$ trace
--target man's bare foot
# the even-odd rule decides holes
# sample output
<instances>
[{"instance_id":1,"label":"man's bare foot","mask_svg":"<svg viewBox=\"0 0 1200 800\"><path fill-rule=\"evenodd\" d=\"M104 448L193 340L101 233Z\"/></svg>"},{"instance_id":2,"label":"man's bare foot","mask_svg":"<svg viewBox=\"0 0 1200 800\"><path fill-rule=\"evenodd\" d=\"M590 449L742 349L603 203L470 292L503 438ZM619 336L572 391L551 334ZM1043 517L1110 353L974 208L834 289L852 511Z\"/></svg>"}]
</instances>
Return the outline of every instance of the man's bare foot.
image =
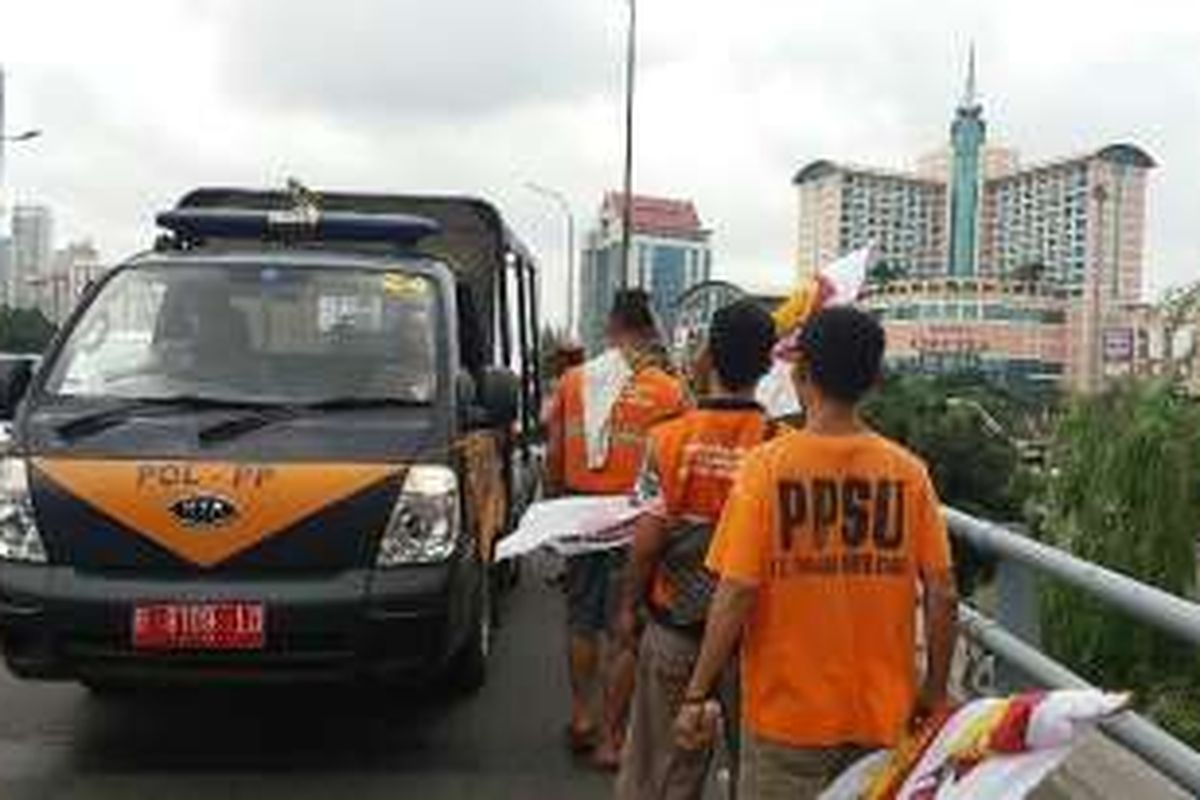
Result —
<instances>
[{"instance_id":1,"label":"man's bare foot","mask_svg":"<svg viewBox=\"0 0 1200 800\"><path fill-rule=\"evenodd\" d=\"M620 747L614 743L609 741L603 741L598 745L593 753L591 761L594 767L605 772L616 772L620 765Z\"/></svg>"},{"instance_id":2,"label":"man's bare foot","mask_svg":"<svg viewBox=\"0 0 1200 800\"><path fill-rule=\"evenodd\" d=\"M569 723L565 729L565 739L568 747L574 755L584 755L595 750L597 743L597 729L591 725L584 725L578 726L574 723Z\"/></svg>"}]
</instances>

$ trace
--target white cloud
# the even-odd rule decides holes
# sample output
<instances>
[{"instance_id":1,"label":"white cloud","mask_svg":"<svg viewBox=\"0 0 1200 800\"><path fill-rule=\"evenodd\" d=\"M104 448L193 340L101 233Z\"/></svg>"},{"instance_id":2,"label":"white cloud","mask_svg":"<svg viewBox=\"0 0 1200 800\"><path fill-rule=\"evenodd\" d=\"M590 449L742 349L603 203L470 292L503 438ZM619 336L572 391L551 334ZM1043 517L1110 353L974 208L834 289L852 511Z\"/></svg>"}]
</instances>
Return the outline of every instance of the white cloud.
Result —
<instances>
[{"instance_id":1,"label":"white cloud","mask_svg":"<svg viewBox=\"0 0 1200 800\"><path fill-rule=\"evenodd\" d=\"M112 258L149 242L151 213L191 186L206 183L276 184L294 174L317 186L470 191L496 199L543 258L551 301L562 296L563 233L556 210L522 186L532 179L567 191L583 224L620 177L622 0L448 0L438 3L403 0L159 0L155 2L41 0L6 8L0 32L0 54L9 68L9 123L46 128L46 138L11 154L9 177L19 196L52 202L68 235L94 234ZM718 272L751 283L783 284L790 274L795 203L790 180L797 166L821 156L899 167L945 141L968 40L977 38L989 134L1036 159L1100 146L1115 138L1140 142L1160 160L1151 188L1150 284L1156 287L1194 277L1200 256L1193 211L1200 170L1199 23L1189 4L1144 0L1135 6L1104 0L978 2L959 0L741 0L640 0L643 60L639 74L637 184L643 191L693 197L715 234Z\"/></svg>"}]
</instances>

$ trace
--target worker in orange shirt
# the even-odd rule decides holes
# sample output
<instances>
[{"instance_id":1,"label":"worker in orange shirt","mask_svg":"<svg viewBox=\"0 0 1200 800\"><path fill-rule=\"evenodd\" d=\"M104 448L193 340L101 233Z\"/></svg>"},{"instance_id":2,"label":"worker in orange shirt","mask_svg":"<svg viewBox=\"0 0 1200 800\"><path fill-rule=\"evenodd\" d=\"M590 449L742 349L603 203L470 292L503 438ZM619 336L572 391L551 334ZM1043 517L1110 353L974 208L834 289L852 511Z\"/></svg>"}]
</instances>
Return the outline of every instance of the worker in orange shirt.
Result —
<instances>
[{"instance_id":1,"label":"worker in orange shirt","mask_svg":"<svg viewBox=\"0 0 1200 800\"><path fill-rule=\"evenodd\" d=\"M719 577L701 651L676 722L677 741L683 748L702 746L711 738L718 709L712 698L722 671L741 642L742 715L739 796L742 800L813 799L864 749L894 746L910 723L936 711L946 700L948 674L956 636L956 602L945 523L924 463L899 445L869 430L858 414L858 404L879 379L885 339L881 326L871 316L847 306L823 310L804 324L794 341L795 378L805 410L804 428L781 435L745 457L715 534L706 563ZM923 684L918 686L916 623L918 597L922 600L927 647Z\"/></svg>"},{"instance_id":2,"label":"worker in orange shirt","mask_svg":"<svg viewBox=\"0 0 1200 800\"><path fill-rule=\"evenodd\" d=\"M608 351L565 373L553 397L548 412L549 463L559 471L550 478L565 494L630 494L643 459L647 432L655 424L680 413L687 403L683 385L654 363L653 347L659 336L647 294L640 289L618 291L608 318L606 333ZM599 732L605 734L598 757L604 766L615 760L616 736L632 677L632 660L619 656L613 667L613 695L603 732L594 710L595 696L600 686L600 657L602 636L610 630L624 557L623 551L606 551L570 557L566 570L567 612L569 632L569 664L572 697L568 739L573 750L582 753L596 747Z\"/></svg>"},{"instance_id":3,"label":"worker in orange shirt","mask_svg":"<svg viewBox=\"0 0 1200 800\"><path fill-rule=\"evenodd\" d=\"M629 733L622 755L616 795L619 800L690 800L701 797L711 755L711 747L688 751L675 747L673 725L698 653L715 579L703 564L715 524L725 504L737 466L746 452L766 441L770 426L763 410L754 399L755 388L770 366L776 328L769 314L751 301L741 301L720 309L713 315L707 341L708 391L695 409L652 429L642 476L639 480L639 499L649 507L636 530L618 624L625 645L639 654ZM636 607L644 602L650 618L636 648L633 642L638 622ZM723 704L727 715L737 714L728 694Z\"/></svg>"}]
</instances>

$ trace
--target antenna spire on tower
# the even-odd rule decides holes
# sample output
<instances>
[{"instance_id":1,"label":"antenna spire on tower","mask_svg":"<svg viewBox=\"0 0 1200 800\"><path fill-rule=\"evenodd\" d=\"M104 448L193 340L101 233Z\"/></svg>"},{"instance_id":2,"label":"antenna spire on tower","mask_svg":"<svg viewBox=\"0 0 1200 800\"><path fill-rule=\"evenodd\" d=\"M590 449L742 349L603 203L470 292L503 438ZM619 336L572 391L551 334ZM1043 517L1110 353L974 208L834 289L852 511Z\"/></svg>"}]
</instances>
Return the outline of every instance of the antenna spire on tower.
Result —
<instances>
[{"instance_id":1,"label":"antenna spire on tower","mask_svg":"<svg viewBox=\"0 0 1200 800\"><path fill-rule=\"evenodd\" d=\"M973 109L979 106L976 71L976 48L973 40L971 41L969 52L968 66L965 89L961 105L962 109Z\"/></svg>"}]
</instances>

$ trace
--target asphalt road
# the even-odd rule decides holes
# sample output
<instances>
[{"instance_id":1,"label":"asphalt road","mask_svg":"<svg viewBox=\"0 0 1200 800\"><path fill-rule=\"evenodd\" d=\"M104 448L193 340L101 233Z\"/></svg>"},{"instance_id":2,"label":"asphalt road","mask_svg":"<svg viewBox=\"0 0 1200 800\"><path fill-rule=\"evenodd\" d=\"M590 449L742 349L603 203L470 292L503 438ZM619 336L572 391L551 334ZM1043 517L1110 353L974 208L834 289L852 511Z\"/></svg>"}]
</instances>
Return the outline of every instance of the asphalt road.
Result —
<instances>
[{"instance_id":1,"label":"asphalt road","mask_svg":"<svg viewBox=\"0 0 1200 800\"><path fill-rule=\"evenodd\" d=\"M387 692L366 695L333 690L225 691L100 700L75 685L28 684L0 675L0 796L3 800L172 798L218 798L222 800L418 798L538 798L582 800L610 797L610 779L572 763L560 740L566 706L562 604L558 594L526 569L525 580L507 602L505 626L497 639L488 686L474 698L452 701L426 693Z\"/></svg>"}]
</instances>

